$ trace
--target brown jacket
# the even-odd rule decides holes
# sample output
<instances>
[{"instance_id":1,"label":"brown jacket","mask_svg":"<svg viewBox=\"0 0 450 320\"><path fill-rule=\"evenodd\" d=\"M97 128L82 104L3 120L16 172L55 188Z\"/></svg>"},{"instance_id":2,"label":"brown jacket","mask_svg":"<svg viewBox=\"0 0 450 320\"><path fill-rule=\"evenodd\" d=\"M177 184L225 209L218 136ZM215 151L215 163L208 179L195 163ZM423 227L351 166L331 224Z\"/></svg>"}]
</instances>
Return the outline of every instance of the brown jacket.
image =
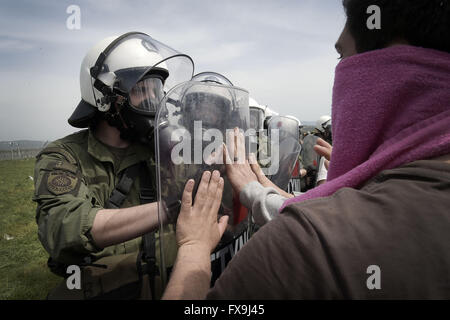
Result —
<instances>
[{"instance_id":1,"label":"brown jacket","mask_svg":"<svg viewBox=\"0 0 450 320\"><path fill-rule=\"evenodd\" d=\"M432 160L421 160L390 170L383 171L359 189L344 188L329 197L310 200L287 207L281 215L260 229L234 258L208 294L209 299L420 299L450 299L450 164Z\"/></svg>"}]
</instances>

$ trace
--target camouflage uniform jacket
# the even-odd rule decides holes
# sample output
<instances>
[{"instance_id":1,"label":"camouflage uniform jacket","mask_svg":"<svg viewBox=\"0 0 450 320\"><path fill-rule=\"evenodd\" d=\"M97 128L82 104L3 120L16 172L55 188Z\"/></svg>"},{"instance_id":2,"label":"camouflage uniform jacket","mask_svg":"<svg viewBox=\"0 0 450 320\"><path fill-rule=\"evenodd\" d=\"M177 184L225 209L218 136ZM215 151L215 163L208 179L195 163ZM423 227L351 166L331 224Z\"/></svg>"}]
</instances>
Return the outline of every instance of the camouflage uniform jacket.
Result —
<instances>
[{"instance_id":1,"label":"camouflage uniform jacket","mask_svg":"<svg viewBox=\"0 0 450 320\"><path fill-rule=\"evenodd\" d=\"M125 169L139 162L146 161L149 168L154 170L153 153L148 147L138 144L131 145L122 159L117 159L108 147L97 140L90 130L84 130L51 143L37 158L35 169L35 193L33 199L37 204L36 218L38 226L38 236L43 246L54 260L66 264L76 264L81 263L87 255L94 261L107 256L130 253L138 251L141 243L141 237L104 248L98 248L94 242L90 233L94 219L98 211L103 209L113 190L123 174ZM139 193L139 177L137 177L122 207L130 207L140 204ZM158 234L156 237L156 248L158 253L159 248Z\"/></svg>"}]
</instances>

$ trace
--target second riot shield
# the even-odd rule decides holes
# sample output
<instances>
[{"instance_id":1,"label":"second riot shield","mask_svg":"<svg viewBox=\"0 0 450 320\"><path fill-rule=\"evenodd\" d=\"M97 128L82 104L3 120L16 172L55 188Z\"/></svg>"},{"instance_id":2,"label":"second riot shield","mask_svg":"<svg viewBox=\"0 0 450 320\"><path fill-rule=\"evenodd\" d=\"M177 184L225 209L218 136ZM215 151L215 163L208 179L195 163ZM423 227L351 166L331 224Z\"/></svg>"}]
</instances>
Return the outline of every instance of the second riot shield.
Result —
<instances>
[{"instance_id":1,"label":"second riot shield","mask_svg":"<svg viewBox=\"0 0 450 320\"><path fill-rule=\"evenodd\" d=\"M273 160L278 161L278 169L275 173L270 175L270 180L281 189L286 190L300 152L301 150L301 146L299 142L299 123L294 119L282 116L274 116L269 121L267 125L268 141L268 152Z\"/></svg>"},{"instance_id":2,"label":"second riot shield","mask_svg":"<svg viewBox=\"0 0 450 320\"><path fill-rule=\"evenodd\" d=\"M157 119L156 134L158 178L158 192L160 227L163 231L167 224L175 224L180 210L183 191L186 183L190 179L194 179L195 183L193 195L194 199L203 171L218 170L225 181L222 201L219 211L219 216L229 215L229 224L217 248L211 256L212 261L220 261L221 257L225 255L225 250L232 256L236 250L235 245L242 245L247 227L247 219L234 210L235 202L231 185L226 176L226 171L222 155L222 143L226 143L227 130L233 130L236 126L245 132L249 126L248 92L236 87L209 82L190 81L182 84L171 90L162 101ZM164 243L165 239L161 239L161 259L165 264L164 271L174 263L174 256Z\"/></svg>"}]
</instances>

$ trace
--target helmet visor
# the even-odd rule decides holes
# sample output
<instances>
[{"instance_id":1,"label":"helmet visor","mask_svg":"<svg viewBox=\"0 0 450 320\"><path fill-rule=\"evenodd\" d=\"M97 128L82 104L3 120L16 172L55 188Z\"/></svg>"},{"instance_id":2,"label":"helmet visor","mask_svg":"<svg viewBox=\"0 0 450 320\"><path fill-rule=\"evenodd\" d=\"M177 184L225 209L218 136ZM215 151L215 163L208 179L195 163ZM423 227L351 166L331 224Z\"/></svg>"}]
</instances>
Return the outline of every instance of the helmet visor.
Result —
<instances>
[{"instance_id":1,"label":"helmet visor","mask_svg":"<svg viewBox=\"0 0 450 320\"><path fill-rule=\"evenodd\" d=\"M145 113L143 114L154 116L158 108L158 106L164 95L163 84L163 80L159 77L148 77L138 82L130 91L129 96L129 100L131 107L140 113Z\"/></svg>"},{"instance_id":2,"label":"helmet visor","mask_svg":"<svg viewBox=\"0 0 450 320\"><path fill-rule=\"evenodd\" d=\"M109 86L114 85L115 89L128 93L143 78L150 74L160 74L163 78L166 92L176 85L192 78L194 67L192 59L188 56L177 51L156 40L145 34L135 32L123 36L108 52L104 61L100 67L98 78Z\"/></svg>"},{"instance_id":3,"label":"helmet visor","mask_svg":"<svg viewBox=\"0 0 450 320\"><path fill-rule=\"evenodd\" d=\"M331 119L322 124L322 128L325 130L330 130L331 132Z\"/></svg>"}]
</instances>

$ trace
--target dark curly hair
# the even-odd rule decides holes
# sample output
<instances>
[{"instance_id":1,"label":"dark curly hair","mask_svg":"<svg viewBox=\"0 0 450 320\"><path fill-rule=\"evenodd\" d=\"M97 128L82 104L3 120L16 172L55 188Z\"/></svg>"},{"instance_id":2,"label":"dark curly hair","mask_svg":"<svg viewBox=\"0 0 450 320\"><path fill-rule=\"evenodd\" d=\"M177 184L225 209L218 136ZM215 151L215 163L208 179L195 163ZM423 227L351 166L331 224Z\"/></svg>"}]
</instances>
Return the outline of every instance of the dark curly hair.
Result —
<instances>
[{"instance_id":1,"label":"dark curly hair","mask_svg":"<svg viewBox=\"0 0 450 320\"><path fill-rule=\"evenodd\" d=\"M385 47L394 41L405 40L410 44L416 46L435 49L450 53L450 0L343 0L343 4L347 17L347 26L356 43L356 50L360 53ZM371 30L365 25L370 15L366 11L370 5L377 5L381 10L381 29L375 29Z\"/></svg>"}]
</instances>

